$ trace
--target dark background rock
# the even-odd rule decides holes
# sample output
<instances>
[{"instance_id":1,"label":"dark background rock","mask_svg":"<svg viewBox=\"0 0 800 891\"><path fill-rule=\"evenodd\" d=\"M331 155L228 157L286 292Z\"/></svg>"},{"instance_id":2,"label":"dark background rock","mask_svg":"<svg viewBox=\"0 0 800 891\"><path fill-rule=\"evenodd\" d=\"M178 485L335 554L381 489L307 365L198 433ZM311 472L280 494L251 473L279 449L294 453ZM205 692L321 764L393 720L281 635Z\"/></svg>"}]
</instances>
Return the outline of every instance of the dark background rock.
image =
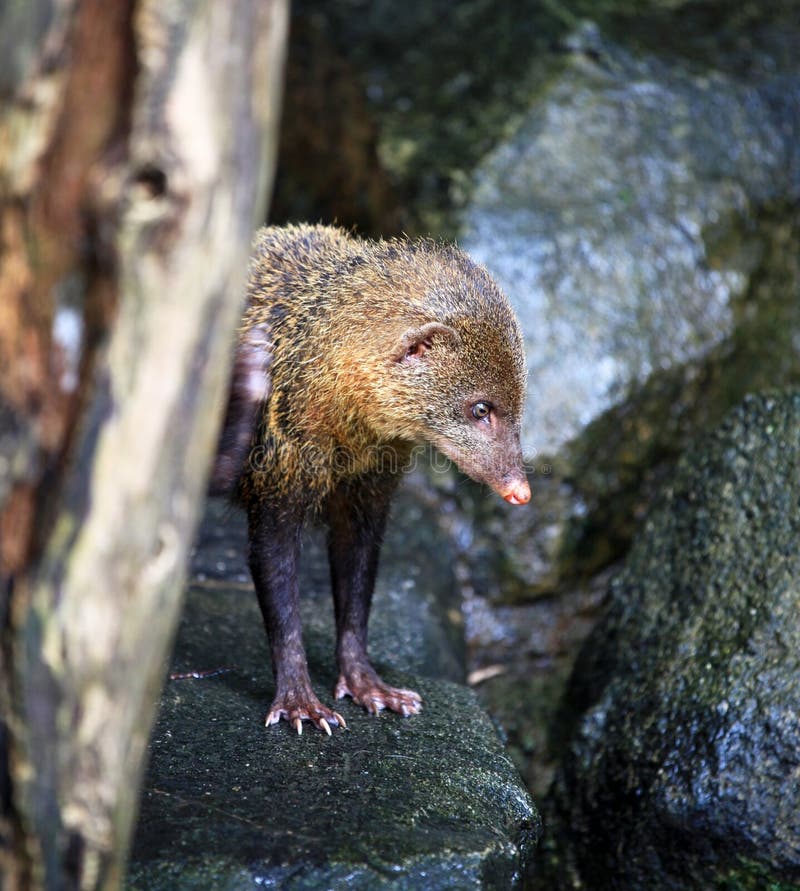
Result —
<instances>
[{"instance_id":1,"label":"dark background rock","mask_svg":"<svg viewBox=\"0 0 800 891\"><path fill-rule=\"evenodd\" d=\"M452 213L478 162L509 126L509 115L529 103L532 64L565 25L542 3L520 0L499 4L486 0L431 0L425 4L399 5L391 0L347 0L331 3L320 0L298 0L293 4L289 72L285 122L296 135L287 140L280 161L272 220L298 217L355 224L363 231L395 234L398 221L406 232L456 235L457 227ZM337 137L343 136L343 155L354 159L353 144L362 145L371 159L365 165L372 177L369 184L330 156L338 150ZM381 216L373 203L368 213L352 217L348 208L365 207L365 198L388 183L401 206L399 219L395 206ZM320 181L319 162L341 169L343 184L337 185L337 204L327 201L328 191L316 192L311 184ZM328 151L319 152L319 130L331 137ZM281 170L295 170L290 183L284 183ZM337 73L348 69L346 88ZM341 101L343 90L352 100ZM292 71L304 73L293 79Z\"/></svg>"},{"instance_id":2,"label":"dark background rock","mask_svg":"<svg viewBox=\"0 0 800 891\"><path fill-rule=\"evenodd\" d=\"M361 233L378 237L398 234L410 224L410 216L401 203L397 187L377 156L378 129L369 105L364 83L348 52L337 45L335 32L329 16L308 11L302 3L295 4L290 34L291 49L286 70L286 105L281 128L275 190L269 214L272 220L329 221L346 227L355 226Z\"/></svg>"},{"instance_id":3,"label":"dark background rock","mask_svg":"<svg viewBox=\"0 0 800 891\"><path fill-rule=\"evenodd\" d=\"M800 390L748 398L712 435L687 452L612 587L611 610L584 645L568 690L558 746L568 739L550 802L550 870L540 887L660 889L797 887L800 882L800 497Z\"/></svg>"},{"instance_id":4,"label":"dark background rock","mask_svg":"<svg viewBox=\"0 0 800 891\"><path fill-rule=\"evenodd\" d=\"M446 540L416 507L415 535L401 536L390 527L371 625L371 654L388 682L420 690L425 704L422 714L408 719L386 714L374 718L348 700L337 705L350 728L328 737L308 726L300 738L284 723L264 729L263 721L272 692L266 637L243 560L245 537L241 514L218 502L211 502L193 561L194 577L173 658L173 672L231 669L213 677L169 681L151 746L151 758L128 885L131 891L233 887L330 888L517 888L531 863L539 832L539 817L491 722L467 687L440 678L463 679L463 636L452 633L455 616L446 595L455 592ZM304 546L302 558L303 619L312 678L323 701L330 701L335 679L332 605L325 556L315 535Z\"/></svg>"}]
</instances>

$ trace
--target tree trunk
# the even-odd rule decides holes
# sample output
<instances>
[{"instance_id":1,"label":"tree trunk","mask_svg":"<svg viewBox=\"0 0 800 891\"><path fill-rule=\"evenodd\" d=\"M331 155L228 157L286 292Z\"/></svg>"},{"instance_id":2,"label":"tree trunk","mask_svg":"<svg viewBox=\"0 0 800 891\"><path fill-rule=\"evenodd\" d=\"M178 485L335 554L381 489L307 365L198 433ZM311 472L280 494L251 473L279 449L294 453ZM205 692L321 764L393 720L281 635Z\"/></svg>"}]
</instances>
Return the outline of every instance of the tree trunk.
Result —
<instances>
[{"instance_id":1,"label":"tree trunk","mask_svg":"<svg viewBox=\"0 0 800 891\"><path fill-rule=\"evenodd\" d=\"M182 594L184 566L217 432L253 227L263 216L272 173L287 13L285 0L12 0L0 6L0 93L6 100L0 118L0 889L115 889L121 880L135 813L145 749Z\"/></svg>"}]
</instances>

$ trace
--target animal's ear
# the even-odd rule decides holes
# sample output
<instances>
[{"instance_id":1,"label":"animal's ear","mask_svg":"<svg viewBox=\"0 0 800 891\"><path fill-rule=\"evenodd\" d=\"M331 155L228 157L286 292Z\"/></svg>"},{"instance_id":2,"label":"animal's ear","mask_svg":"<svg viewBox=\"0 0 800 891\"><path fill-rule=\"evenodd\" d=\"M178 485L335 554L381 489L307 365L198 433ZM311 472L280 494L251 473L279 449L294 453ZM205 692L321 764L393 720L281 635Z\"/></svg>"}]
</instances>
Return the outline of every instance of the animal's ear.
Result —
<instances>
[{"instance_id":1,"label":"animal's ear","mask_svg":"<svg viewBox=\"0 0 800 891\"><path fill-rule=\"evenodd\" d=\"M393 359L399 363L406 364L422 361L429 348L430 350L435 342L441 342L453 346L461 340L456 330L449 326L438 322L430 322L421 326L411 328L404 332L398 341L393 351Z\"/></svg>"}]
</instances>

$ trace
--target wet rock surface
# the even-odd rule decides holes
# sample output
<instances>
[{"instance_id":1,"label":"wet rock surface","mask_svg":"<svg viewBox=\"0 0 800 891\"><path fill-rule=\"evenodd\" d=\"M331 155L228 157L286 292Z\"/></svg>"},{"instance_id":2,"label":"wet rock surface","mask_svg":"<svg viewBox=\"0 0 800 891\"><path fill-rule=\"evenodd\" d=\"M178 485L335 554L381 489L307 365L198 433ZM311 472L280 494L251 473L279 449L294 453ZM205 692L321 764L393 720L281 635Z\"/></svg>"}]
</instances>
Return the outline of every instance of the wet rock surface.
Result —
<instances>
[{"instance_id":1,"label":"wet rock surface","mask_svg":"<svg viewBox=\"0 0 800 891\"><path fill-rule=\"evenodd\" d=\"M601 25L581 21L557 40L562 51L539 81L526 113L517 113L515 129L486 154L474 172L469 199L460 212L462 247L487 265L514 302L526 334L529 374L525 446L535 478L536 515L512 515L505 535L492 541L495 552L509 551L520 585L503 586L506 599L518 589L520 599L570 588L575 579L600 571L624 554L649 502L692 435L711 427L749 391L800 380L797 340L800 335L797 202L800 197L800 69L792 42L800 37L800 20L791 4L771 3L744 14L724 6L683 4L673 13L645 8L623 22L600 7Z\"/></svg>"},{"instance_id":2,"label":"wet rock surface","mask_svg":"<svg viewBox=\"0 0 800 891\"><path fill-rule=\"evenodd\" d=\"M734 324L733 302L746 288L758 253L744 249L719 251L715 240L740 227L743 215L770 201L800 196L800 156L795 137L800 128L800 72L795 64L787 74L787 48L774 37L760 52L777 51L773 72L743 83L733 70L689 67L683 60L633 52L605 37L597 27L586 23L566 38L567 62L511 138L491 152L476 171L476 187L465 214L462 242L466 250L487 264L515 302L528 340L531 399L528 404L527 449L552 454L619 400L632 383L699 358L730 335Z\"/></svg>"},{"instance_id":3,"label":"wet rock surface","mask_svg":"<svg viewBox=\"0 0 800 891\"><path fill-rule=\"evenodd\" d=\"M384 550L371 627L371 650L376 666L388 682L417 689L425 700L422 715L406 719L396 715L372 717L347 699L337 705L350 727L329 737L307 726L299 739L286 723L264 729L263 720L272 693L266 637L243 560L244 530L241 516L223 505L212 502L199 537L184 616L175 647L172 672L228 670L212 676L168 681L155 731L128 885L129 889L286 888L506 888L518 886L531 862L539 832L539 817L495 730L471 691L454 681L463 678L462 629L447 599L455 593L447 543L412 499L400 497ZM332 610L324 551L312 536L301 554L304 625L312 679L323 701L330 702L334 682Z\"/></svg>"},{"instance_id":4,"label":"wet rock surface","mask_svg":"<svg viewBox=\"0 0 800 891\"><path fill-rule=\"evenodd\" d=\"M582 649L564 706L562 732L569 740L549 804L549 872L540 887L658 889L799 887L800 880L800 445L800 391L748 398L715 433L687 452L613 585L610 612Z\"/></svg>"}]
</instances>

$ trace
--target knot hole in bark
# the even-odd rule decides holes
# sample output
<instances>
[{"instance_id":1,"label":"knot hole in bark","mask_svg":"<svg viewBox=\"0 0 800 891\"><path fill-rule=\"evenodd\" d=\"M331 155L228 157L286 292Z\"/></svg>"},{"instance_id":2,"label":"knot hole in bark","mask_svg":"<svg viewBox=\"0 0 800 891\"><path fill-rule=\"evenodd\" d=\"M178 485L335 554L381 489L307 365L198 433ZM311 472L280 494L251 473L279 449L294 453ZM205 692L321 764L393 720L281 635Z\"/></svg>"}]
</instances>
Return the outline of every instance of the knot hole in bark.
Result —
<instances>
[{"instance_id":1,"label":"knot hole in bark","mask_svg":"<svg viewBox=\"0 0 800 891\"><path fill-rule=\"evenodd\" d=\"M159 167L154 164L145 164L138 169L134 176L134 183L141 191L144 198L153 199L162 197L167 193L168 179L166 173Z\"/></svg>"}]
</instances>

